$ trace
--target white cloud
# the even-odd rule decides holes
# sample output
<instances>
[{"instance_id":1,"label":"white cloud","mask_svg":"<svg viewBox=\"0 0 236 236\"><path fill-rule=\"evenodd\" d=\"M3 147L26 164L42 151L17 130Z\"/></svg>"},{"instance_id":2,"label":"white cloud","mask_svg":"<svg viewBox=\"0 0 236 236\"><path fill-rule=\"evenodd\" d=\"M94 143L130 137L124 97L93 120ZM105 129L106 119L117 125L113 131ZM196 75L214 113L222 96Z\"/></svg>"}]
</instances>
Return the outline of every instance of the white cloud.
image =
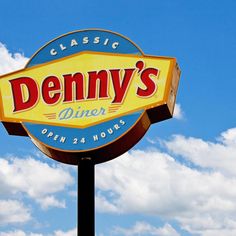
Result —
<instances>
[{"instance_id":1,"label":"white cloud","mask_svg":"<svg viewBox=\"0 0 236 236\"><path fill-rule=\"evenodd\" d=\"M15 70L20 69L24 67L28 60L25 56L19 53L15 53L13 54L9 52L5 45L0 42L0 75L3 74L14 71Z\"/></svg>"},{"instance_id":2,"label":"white cloud","mask_svg":"<svg viewBox=\"0 0 236 236\"><path fill-rule=\"evenodd\" d=\"M219 139L221 142L222 140L222 143L229 146L234 146L235 148L236 142L236 128L232 128L230 129L229 129L221 134L220 138Z\"/></svg>"},{"instance_id":3,"label":"white cloud","mask_svg":"<svg viewBox=\"0 0 236 236\"><path fill-rule=\"evenodd\" d=\"M0 233L0 236L43 236L43 234L39 234L29 233L26 234L26 233L20 230L14 230L16 231L4 232Z\"/></svg>"},{"instance_id":4,"label":"white cloud","mask_svg":"<svg viewBox=\"0 0 236 236\"><path fill-rule=\"evenodd\" d=\"M47 210L49 208L53 207L62 208L66 208L66 205L65 200L61 201L57 200L54 196L46 196L46 197L39 199L35 200L41 205L42 209Z\"/></svg>"},{"instance_id":5,"label":"white cloud","mask_svg":"<svg viewBox=\"0 0 236 236\"><path fill-rule=\"evenodd\" d=\"M235 236L236 234L236 229L222 229L216 230L218 229L211 229L213 230L209 229L211 230L207 230L202 233L203 236Z\"/></svg>"},{"instance_id":6,"label":"white cloud","mask_svg":"<svg viewBox=\"0 0 236 236\"><path fill-rule=\"evenodd\" d=\"M19 201L13 200L0 200L0 225L14 224L17 223L24 223L28 222L31 218L30 210L21 203Z\"/></svg>"},{"instance_id":7,"label":"white cloud","mask_svg":"<svg viewBox=\"0 0 236 236\"><path fill-rule=\"evenodd\" d=\"M229 175L236 176L236 172L235 168L236 164L236 128L234 128L226 131L221 134L219 138L216 139L219 141L213 142L205 141L201 139L197 138L190 137L188 138L181 135L177 135L173 136L171 140L164 142L166 146L173 154L178 155L191 162L201 167L205 168L209 168L213 170L218 171L225 175Z\"/></svg>"},{"instance_id":8,"label":"white cloud","mask_svg":"<svg viewBox=\"0 0 236 236\"><path fill-rule=\"evenodd\" d=\"M11 158L10 160L2 159L0 157L0 189L1 187L0 195L7 196L16 194L21 193L25 193L29 197L37 201L45 209L51 207L65 207L65 202L57 200L52 195L64 190L69 185L73 184L73 179L69 172L64 170L60 165L50 166L46 163L36 160L32 158L23 159L17 158Z\"/></svg>"},{"instance_id":9,"label":"white cloud","mask_svg":"<svg viewBox=\"0 0 236 236\"><path fill-rule=\"evenodd\" d=\"M0 232L0 236L43 236L42 234L38 234L30 233L26 234L26 233L20 230L14 230L16 231L4 232Z\"/></svg>"},{"instance_id":10,"label":"white cloud","mask_svg":"<svg viewBox=\"0 0 236 236\"><path fill-rule=\"evenodd\" d=\"M77 236L77 228L70 230L66 232L62 231L58 230L60 231L55 231L54 235L57 236Z\"/></svg>"},{"instance_id":11,"label":"white cloud","mask_svg":"<svg viewBox=\"0 0 236 236\"><path fill-rule=\"evenodd\" d=\"M113 234L121 236L135 236L135 235L139 236L143 235L163 236L180 236L176 231L170 224L166 224L162 227L155 227L145 222L137 222L133 227L129 228L115 227L114 231L113 229Z\"/></svg>"},{"instance_id":12,"label":"white cloud","mask_svg":"<svg viewBox=\"0 0 236 236\"><path fill-rule=\"evenodd\" d=\"M96 209L100 212L108 212L112 213L111 212L115 213L119 212L119 209L113 204L108 201L107 200L103 195L102 197L102 194L97 193L96 198L95 196L96 205Z\"/></svg>"},{"instance_id":13,"label":"white cloud","mask_svg":"<svg viewBox=\"0 0 236 236\"><path fill-rule=\"evenodd\" d=\"M156 140L152 139L148 137L146 139L149 143L153 145L157 143L158 139Z\"/></svg>"},{"instance_id":14,"label":"white cloud","mask_svg":"<svg viewBox=\"0 0 236 236\"><path fill-rule=\"evenodd\" d=\"M236 231L236 180L235 169L236 163L234 135L235 128L221 134L221 140L214 143L192 138L188 138L181 136L176 136L171 140L164 143L176 154L180 155L188 161L185 163L176 160L171 156L158 150L138 150L127 153L115 160L96 166L96 184L99 194L97 197L97 209L98 211L122 214L129 213L136 213L154 215L171 220L176 220L182 228L193 234L204 235L222 235L226 236L231 235ZM208 168L191 168L192 164L199 165ZM192 163L188 163L189 159Z\"/></svg>"},{"instance_id":15,"label":"white cloud","mask_svg":"<svg viewBox=\"0 0 236 236\"><path fill-rule=\"evenodd\" d=\"M180 120L182 120L184 118L184 114L182 108L180 104L176 103L175 106L174 111L173 118Z\"/></svg>"},{"instance_id":16,"label":"white cloud","mask_svg":"<svg viewBox=\"0 0 236 236\"><path fill-rule=\"evenodd\" d=\"M45 234L41 234L29 232L25 232L21 230L17 230L13 231L5 232L0 232L0 236L43 236L43 235L45 236ZM76 228L71 230L70 230L66 232L64 231L59 230L54 232L53 234L47 234L47 236L77 236L77 230Z\"/></svg>"}]
</instances>

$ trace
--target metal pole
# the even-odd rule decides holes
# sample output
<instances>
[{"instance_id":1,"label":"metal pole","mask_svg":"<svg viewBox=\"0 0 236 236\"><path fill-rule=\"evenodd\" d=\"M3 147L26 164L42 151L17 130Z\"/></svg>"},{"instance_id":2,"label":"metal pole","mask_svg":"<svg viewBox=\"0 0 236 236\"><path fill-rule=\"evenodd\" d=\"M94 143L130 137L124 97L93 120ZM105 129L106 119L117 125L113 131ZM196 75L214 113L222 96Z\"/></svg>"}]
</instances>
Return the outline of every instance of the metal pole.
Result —
<instances>
[{"instance_id":1,"label":"metal pole","mask_svg":"<svg viewBox=\"0 0 236 236\"><path fill-rule=\"evenodd\" d=\"M94 236L95 234L95 202L94 192L95 194L94 187L95 183L94 178L95 178L94 169L94 164L91 158L82 158L79 163L78 166L78 223L77 228L78 236Z\"/></svg>"}]
</instances>

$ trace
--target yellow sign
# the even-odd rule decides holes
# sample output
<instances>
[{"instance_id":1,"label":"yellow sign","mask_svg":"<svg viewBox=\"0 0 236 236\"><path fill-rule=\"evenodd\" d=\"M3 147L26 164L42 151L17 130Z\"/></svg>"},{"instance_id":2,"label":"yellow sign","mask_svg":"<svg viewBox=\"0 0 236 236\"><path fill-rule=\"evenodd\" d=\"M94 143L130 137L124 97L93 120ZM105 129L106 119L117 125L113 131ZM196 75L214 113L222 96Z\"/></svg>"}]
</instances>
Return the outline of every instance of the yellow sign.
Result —
<instances>
[{"instance_id":1,"label":"yellow sign","mask_svg":"<svg viewBox=\"0 0 236 236\"><path fill-rule=\"evenodd\" d=\"M98 52L81 52L56 60L14 72L0 77L0 105L3 109L0 112L0 120L6 122L26 122L47 124L68 127L78 127L83 128L141 110L148 110L164 104L174 104L175 97L171 97L171 88L173 88L175 82L173 79L176 67L176 61L174 58L137 55L118 54Z\"/></svg>"}]
</instances>

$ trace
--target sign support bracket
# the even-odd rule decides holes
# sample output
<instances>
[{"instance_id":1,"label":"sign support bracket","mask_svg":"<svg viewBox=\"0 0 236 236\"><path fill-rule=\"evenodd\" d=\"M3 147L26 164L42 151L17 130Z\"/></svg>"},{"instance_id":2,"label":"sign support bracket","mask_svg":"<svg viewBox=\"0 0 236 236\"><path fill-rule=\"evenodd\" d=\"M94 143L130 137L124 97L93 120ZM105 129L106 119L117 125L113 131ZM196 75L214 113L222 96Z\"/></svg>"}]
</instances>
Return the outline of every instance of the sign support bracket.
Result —
<instances>
[{"instance_id":1,"label":"sign support bracket","mask_svg":"<svg viewBox=\"0 0 236 236\"><path fill-rule=\"evenodd\" d=\"M94 236L95 234L95 167L94 163L92 159L88 157L85 157L80 160L78 164L78 203L77 210L78 208L77 235L80 236Z\"/></svg>"}]
</instances>

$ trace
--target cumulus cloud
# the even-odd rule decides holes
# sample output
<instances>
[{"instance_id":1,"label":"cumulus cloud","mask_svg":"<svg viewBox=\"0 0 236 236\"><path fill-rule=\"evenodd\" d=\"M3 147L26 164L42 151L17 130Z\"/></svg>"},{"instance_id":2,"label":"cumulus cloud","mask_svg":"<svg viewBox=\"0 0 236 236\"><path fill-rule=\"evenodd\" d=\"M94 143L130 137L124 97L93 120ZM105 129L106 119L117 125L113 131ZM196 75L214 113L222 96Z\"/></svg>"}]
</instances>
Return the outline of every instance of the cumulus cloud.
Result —
<instances>
[{"instance_id":1,"label":"cumulus cloud","mask_svg":"<svg viewBox=\"0 0 236 236\"><path fill-rule=\"evenodd\" d=\"M0 226L3 225L19 223L24 223L28 222L31 218L30 210L22 203L18 201L14 200L0 200Z\"/></svg>"},{"instance_id":2,"label":"cumulus cloud","mask_svg":"<svg viewBox=\"0 0 236 236\"><path fill-rule=\"evenodd\" d=\"M77 232L76 230L78 229L74 229L67 231L63 231L59 230L54 232L55 233L44 235L46 234L35 233L29 232L25 232L21 230L18 230L6 232L0 232L0 236L77 236Z\"/></svg>"},{"instance_id":3,"label":"cumulus cloud","mask_svg":"<svg viewBox=\"0 0 236 236\"><path fill-rule=\"evenodd\" d=\"M40 204L42 208L46 209L50 207L65 207L65 202L57 200L53 195L65 189L69 185L73 184L73 178L70 173L58 165L50 166L46 163L36 160L32 158L22 159L18 158L4 159L0 158L0 186L1 190L0 193L3 197L15 195L20 193L24 193L29 197L33 199Z\"/></svg>"},{"instance_id":4,"label":"cumulus cloud","mask_svg":"<svg viewBox=\"0 0 236 236\"><path fill-rule=\"evenodd\" d=\"M113 229L113 233L114 235L125 236L140 236L144 235L144 236L148 235L159 236L180 236L176 231L170 224L166 224L162 227L155 227L145 222L137 222L133 227L129 228L115 227L114 231Z\"/></svg>"},{"instance_id":5,"label":"cumulus cloud","mask_svg":"<svg viewBox=\"0 0 236 236\"><path fill-rule=\"evenodd\" d=\"M43 234L28 233L27 234L24 232L20 230L15 230L17 231L4 232L0 233L0 236L43 236Z\"/></svg>"},{"instance_id":6,"label":"cumulus cloud","mask_svg":"<svg viewBox=\"0 0 236 236\"><path fill-rule=\"evenodd\" d=\"M182 120L184 117L184 113L180 104L176 103L175 106L174 111L173 118L180 120Z\"/></svg>"},{"instance_id":7,"label":"cumulus cloud","mask_svg":"<svg viewBox=\"0 0 236 236\"><path fill-rule=\"evenodd\" d=\"M0 75L3 74L14 71L15 70L20 69L24 67L28 60L23 54L17 53L13 53L15 54L10 53L5 45L0 42Z\"/></svg>"},{"instance_id":8,"label":"cumulus cloud","mask_svg":"<svg viewBox=\"0 0 236 236\"><path fill-rule=\"evenodd\" d=\"M41 205L42 209L47 210L49 208L53 207L62 208L66 208L66 205L65 200L60 201L53 196L45 196L47 197L37 199L36 201Z\"/></svg>"},{"instance_id":9,"label":"cumulus cloud","mask_svg":"<svg viewBox=\"0 0 236 236\"><path fill-rule=\"evenodd\" d=\"M106 196L105 198L99 190L95 198L96 204L96 209L100 212L106 212L115 213L119 212L119 210L116 205L113 204L108 201L107 202Z\"/></svg>"},{"instance_id":10,"label":"cumulus cloud","mask_svg":"<svg viewBox=\"0 0 236 236\"><path fill-rule=\"evenodd\" d=\"M14 230L16 231L4 232L0 232L0 236L44 236L41 234L27 233L27 234L24 232L20 230Z\"/></svg>"},{"instance_id":11,"label":"cumulus cloud","mask_svg":"<svg viewBox=\"0 0 236 236\"><path fill-rule=\"evenodd\" d=\"M136 213L154 215L167 219L178 221L181 227L191 233L199 235L225 235L223 236L233 235L236 229L236 177L234 167L236 163L235 135L236 129L231 129L222 133L218 139L214 142L205 141L191 137L187 138L183 136L174 136L171 140L164 142L167 148L171 151L171 155L158 149L146 150L135 150L125 154L117 159L96 167L96 183L98 190L97 200L100 205L96 207L98 211L122 214L129 213ZM182 158L183 162L179 161L180 154Z\"/></svg>"},{"instance_id":12,"label":"cumulus cloud","mask_svg":"<svg viewBox=\"0 0 236 236\"><path fill-rule=\"evenodd\" d=\"M133 227L129 228L124 228L116 226L113 229L109 235L129 236L133 236L137 235L140 236L144 235L144 236L148 235L159 236L179 236L179 235L171 225L167 224L166 224L162 227L155 227L145 222L137 222ZM17 230L13 231L5 232L0 233L0 236L43 236L43 234L37 233L27 232L27 233L21 230ZM77 228L74 228L74 229L67 231L58 230L51 234L44 234L44 236L77 236Z\"/></svg>"},{"instance_id":13,"label":"cumulus cloud","mask_svg":"<svg viewBox=\"0 0 236 236\"><path fill-rule=\"evenodd\" d=\"M57 236L77 236L77 228L70 230L66 232L62 231L60 231L60 230L55 232L54 235Z\"/></svg>"},{"instance_id":14,"label":"cumulus cloud","mask_svg":"<svg viewBox=\"0 0 236 236\"><path fill-rule=\"evenodd\" d=\"M234 146L235 148L236 142L236 128L233 128L229 129L227 131L223 132L219 138L220 141L224 144L230 146Z\"/></svg>"},{"instance_id":15,"label":"cumulus cloud","mask_svg":"<svg viewBox=\"0 0 236 236\"><path fill-rule=\"evenodd\" d=\"M181 135L176 135L172 137L169 141L164 142L165 146L175 155L179 155L186 160L191 162L203 168L209 168L213 170L218 171L225 175L229 175L236 176L236 172L235 168L236 164L236 128L232 128L224 132L217 138L215 142L205 141L203 139L191 137L185 137Z\"/></svg>"}]
</instances>

